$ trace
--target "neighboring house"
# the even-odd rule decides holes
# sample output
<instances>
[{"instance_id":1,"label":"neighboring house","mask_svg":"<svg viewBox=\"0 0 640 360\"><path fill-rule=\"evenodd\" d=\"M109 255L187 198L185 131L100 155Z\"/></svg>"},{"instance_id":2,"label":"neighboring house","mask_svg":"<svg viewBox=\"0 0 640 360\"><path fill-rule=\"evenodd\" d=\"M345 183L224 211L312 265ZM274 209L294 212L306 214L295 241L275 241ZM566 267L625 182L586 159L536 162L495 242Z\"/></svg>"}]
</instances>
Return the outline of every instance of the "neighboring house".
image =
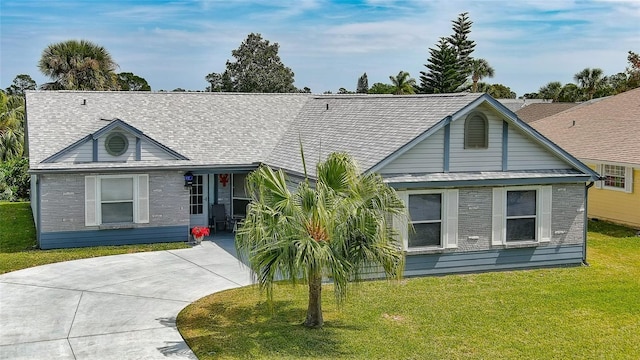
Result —
<instances>
[{"instance_id":1,"label":"neighboring house","mask_svg":"<svg viewBox=\"0 0 640 360\"><path fill-rule=\"evenodd\" d=\"M640 229L640 88L639 88L594 102L586 103L563 112L531 123L532 126L603 176L604 180L597 182L595 187L589 190L588 217L612 221Z\"/></svg>"},{"instance_id":2,"label":"neighboring house","mask_svg":"<svg viewBox=\"0 0 640 360\"><path fill-rule=\"evenodd\" d=\"M304 174L299 150L302 143L308 163L323 159L333 151L350 153L364 172L379 172L406 203L412 224L396 222L406 254L406 275L418 275L582 263L585 252L586 224L585 204L587 185L599 175L517 118L511 111L486 94L453 94L406 96L318 96L307 94L154 93L134 92L80 92L48 91L26 93L28 142L32 180L32 201L40 248L47 248L187 240L190 226L207 225L212 204L224 204L230 217L243 218L249 199L244 188L246 174L263 163L286 171L294 182ZM192 175L192 184L184 183Z\"/></svg>"},{"instance_id":3,"label":"neighboring house","mask_svg":"<svg viewBox=\"0 0 640 360\"><path fill-rule=\"evenodd\" d=\"M537 120L557 114L574 107L580 104L579 103L565 102L555 102L551 103L535 103L519 109L515 111L516 115L522 120L527 123L530 123Z\"/></svg>"}]
</instances>

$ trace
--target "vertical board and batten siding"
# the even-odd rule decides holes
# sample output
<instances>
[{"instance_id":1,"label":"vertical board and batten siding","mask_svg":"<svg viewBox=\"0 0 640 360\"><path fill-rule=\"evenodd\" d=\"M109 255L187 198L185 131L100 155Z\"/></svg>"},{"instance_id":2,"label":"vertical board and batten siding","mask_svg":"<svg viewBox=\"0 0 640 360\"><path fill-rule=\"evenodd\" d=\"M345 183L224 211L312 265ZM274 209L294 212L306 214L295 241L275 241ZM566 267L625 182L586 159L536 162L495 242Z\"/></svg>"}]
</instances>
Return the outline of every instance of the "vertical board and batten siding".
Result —
<instances>
[{"instance_id":1,"label":"vertical board and batten siding","mask_svg":"<svg viewBox=\"0 0 640 360\"><path fill-rule=\"evenodd\" d=\"M91 139L78 147L58 158L55 162L64 163L69 162L76 163L93 162L93 143Z\"/></svg>"},{"instance_id":2,"label":"vertical board and batten siding","mask_svg":"<svg viewBox=\"0 0 640 360\"><path fill-rule=\"evenodd\" d=\"M484 149L465 149L464 142L466 116L461 117L451 123L450 143L449 172L482 171L502 171L502 134L503 120L497 116L492 112L484 111L483 114L487 117L488 131L488 148Z\"/></svg>"},{"instance_id":3,"label":"vertical board and batten siding","mask_svg":"<svg viewBox=\"0 0 640 360\"><path fill-rule=\"evenodd\" d=\"M101 174L43 174L38 176L41 190L40 199L41 224L40 235L40 247L44 249L88 246L183 241L188 240L189 222L189 192L184 186L183 171L160 171L148 173L148 188L139 188L137 192L141 194L147 194L148 200L147 205L137 204L143 211L137 214L148 223L132 224L131 228L116 229L97 226L85 226L85 216L92 216L91 212L87 213L86 201L92 200L85 198L85 183L96 184L91 178ZM138 201L144 201L139 196Z\"/></svg>"},{"instance_id":4,"label":"vertical board and batten siding","mask_svg":"<svg viewBox=\"0 0 640 360\"><path fill-rule=\"evenodd\" d=\"M509 171L524 170L557 169L567 169L572 167L564 161L554 155L542 146L520 132L511 125L509 125L508 132L508 162L507 166Z\"/></svg>"},{"instance_id":5,"label":"vertical board and batten siding","mask_svg":"<svg viewBox=\"0 0 640 360\"><path fill-rule=\"evenodd\" d=\"M422 173L443 172L444 144L444 129L441 129L424 140L417 144L390 163L382 168L378 173L385 174L408 173Z\"/></svg>"}]
</instances>

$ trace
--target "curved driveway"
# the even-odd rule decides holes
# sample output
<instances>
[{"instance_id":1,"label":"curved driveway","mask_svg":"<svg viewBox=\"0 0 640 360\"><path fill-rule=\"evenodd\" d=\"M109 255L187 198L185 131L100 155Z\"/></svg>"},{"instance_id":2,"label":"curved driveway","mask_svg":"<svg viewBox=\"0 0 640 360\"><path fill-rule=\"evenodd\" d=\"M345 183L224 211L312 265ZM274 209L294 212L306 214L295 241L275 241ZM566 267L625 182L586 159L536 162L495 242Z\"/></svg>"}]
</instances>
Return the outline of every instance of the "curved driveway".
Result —
<instances>
[{"instance_id":1,"label":"curved driveway","mask_svg":"<svg viewBox=\"0 0 640 360\"><path fill-rule=\"evenodd\" d=\"M234 257L233 240L229 239L214 242L206 241L201 245L186 249L119 255L72 261L41 266L0 275L0 359L196 359L177 330L175 322L177 314L190 303L211 293L251 284L252 280L249 270Z\"/></svg>"}]
</instances>

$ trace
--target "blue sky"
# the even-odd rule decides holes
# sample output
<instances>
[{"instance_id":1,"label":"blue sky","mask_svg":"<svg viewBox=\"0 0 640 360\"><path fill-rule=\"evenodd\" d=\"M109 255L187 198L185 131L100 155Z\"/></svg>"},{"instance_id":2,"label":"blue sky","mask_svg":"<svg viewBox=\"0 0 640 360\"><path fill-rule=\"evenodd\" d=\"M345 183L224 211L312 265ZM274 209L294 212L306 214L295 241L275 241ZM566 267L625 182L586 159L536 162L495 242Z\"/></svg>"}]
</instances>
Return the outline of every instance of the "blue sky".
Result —
<instances>
[{"instance_id":1,"label":"blue sky","mask_svg":"<svg viewBox=\"0 0 640 360\"><path fill-rule=\"evenodd\" d=\"M354 91L359 76L366 71L370 84L389 81L388 77L404 70L417 80L438 38L451 34L451 22L460 12L469 12L473 25L470 37L477 45L473 56L487 59L495 70L495 77L486 81L507 85L519 95L533 91L550 81L572 82L574 74L586 67L600 67L608 76L625 70L627 51L640 52L640 0L565 1L561 0L404 0L206 0L138 1L116 0L3 0L0 4L0 87L7 88L17 74L28 73L39 84L50 81L36 69L43 48L52 43L73 39L86 39L105 47L119 65L119 72L132 72L145 78L154 90L182 88L192 90L204 90L207 85L204 79L208 73L224 71L226 61L250 32L261 33L264 38L280 44L280 57L295 72L296 87L310 87L314 93L335 92L341 87Z\"/></svg>"}]
</instances>

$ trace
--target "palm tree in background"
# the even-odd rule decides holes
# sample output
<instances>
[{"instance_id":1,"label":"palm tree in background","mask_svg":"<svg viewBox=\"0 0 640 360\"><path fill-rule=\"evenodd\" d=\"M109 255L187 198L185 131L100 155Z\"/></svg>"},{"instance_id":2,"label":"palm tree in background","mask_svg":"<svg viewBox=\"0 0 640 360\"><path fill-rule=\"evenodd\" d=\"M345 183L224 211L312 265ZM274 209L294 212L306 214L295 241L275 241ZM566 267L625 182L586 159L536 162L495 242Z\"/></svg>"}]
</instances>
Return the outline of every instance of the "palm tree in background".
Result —
<instances>
[{"instance_id":1,"label":"palm tree in background","mask_svg":"<svg viewBox=\"0 0 640 360\"><path fill-rule=\"evenodd\" d=\"M409 73L404 71L400 71L396 76L389 76L390 79L394 88L394 95L415 94L415 88L414 90L416 84L415 79L411 78Z\"/></svg>"},{"instance_id":2,"label":"palm tree in background","mask_svg":"<svg viewBox=\"0 0 640 360\"><path fill-rule=\"evenodd\" d=\"M486 77L492 78L494 75L494 69L490 65L485 59L473 59L471 62L471 75L473 84L472 87L472 92L478 92L478 82Z\"/></svg>"},{"instance_id":3,"label":"palm tree in background","mask_svg":"<svg viewBox=\"0 0 640 360\"><path fill-rule=\"evenodd\" d=\"M589 68L585 68L580 72L574 75L574 79L582 90L589 100L592 100L594 95L598 89L602 86L603 82L603 70L598 68L591 69Z\"/></svg>"},{"instance_id":4,"label":"palm tree in background","mask_svg":"<svg viewBox=\"0 0 640 360\"><path fill-rule=\"evenodd\" d=\"M552 81L540 88L538 92L540 96L544 99L550 99L554 102L558 102L560 98L563 87L562 83L558 81Z\"/></svg>"},{"instance_id":5,"label":"palm tree in background","mask_svg":"<svg viewBox=\"0 0 640 360\"><path fill-rule=\"evenodd\" d=\"M16 158L22 157L24 150L24 97L16 95L8 95L3 91L0 90L0 161L7 161Z\"/></svg>"},{"instance_id":6,"label":"palm tree in background","mask_svg":"<svg viewBox=\"0 0 640 360\"><path fill-rule=\"evenodd\" d=\"M85 40L70 40L48 45L43 52L38 65L41 72L50 78L52 82L44 84L40 88L47 90L118 90L117 77L115 71L118 66L105 48Z\"/></svg>"},{"instance_id":7,"label":"palm tree in background","mask_svg":"<svg viewBox=\"0 0 640 360\"><path fill-rule=\"evenodd\" d=\"M275 171L267 166L262 166L247 177L247 187L252 197L243 226L237 231L236 244L238 254L248 260L262 289L266 289L268 298L272 300L272 285L279 277L294 282L302 280L308 284L309 300L306 318L304 325L308 327L323 327L321 299L323 277L328 277L333 281L337 301L345 300L348 281L360 279L361 270L381 267L388 277L400 278L403 267L403 256L391 224L393 216L406 216L404 205L392 188L385 184L378 174L360 174L350 156L342 153L334 153L317 165L317 179L313 185L308 177L299 184L295 193L290 192L285 174L282 170Z\"/></svg>"}]
</instances>

